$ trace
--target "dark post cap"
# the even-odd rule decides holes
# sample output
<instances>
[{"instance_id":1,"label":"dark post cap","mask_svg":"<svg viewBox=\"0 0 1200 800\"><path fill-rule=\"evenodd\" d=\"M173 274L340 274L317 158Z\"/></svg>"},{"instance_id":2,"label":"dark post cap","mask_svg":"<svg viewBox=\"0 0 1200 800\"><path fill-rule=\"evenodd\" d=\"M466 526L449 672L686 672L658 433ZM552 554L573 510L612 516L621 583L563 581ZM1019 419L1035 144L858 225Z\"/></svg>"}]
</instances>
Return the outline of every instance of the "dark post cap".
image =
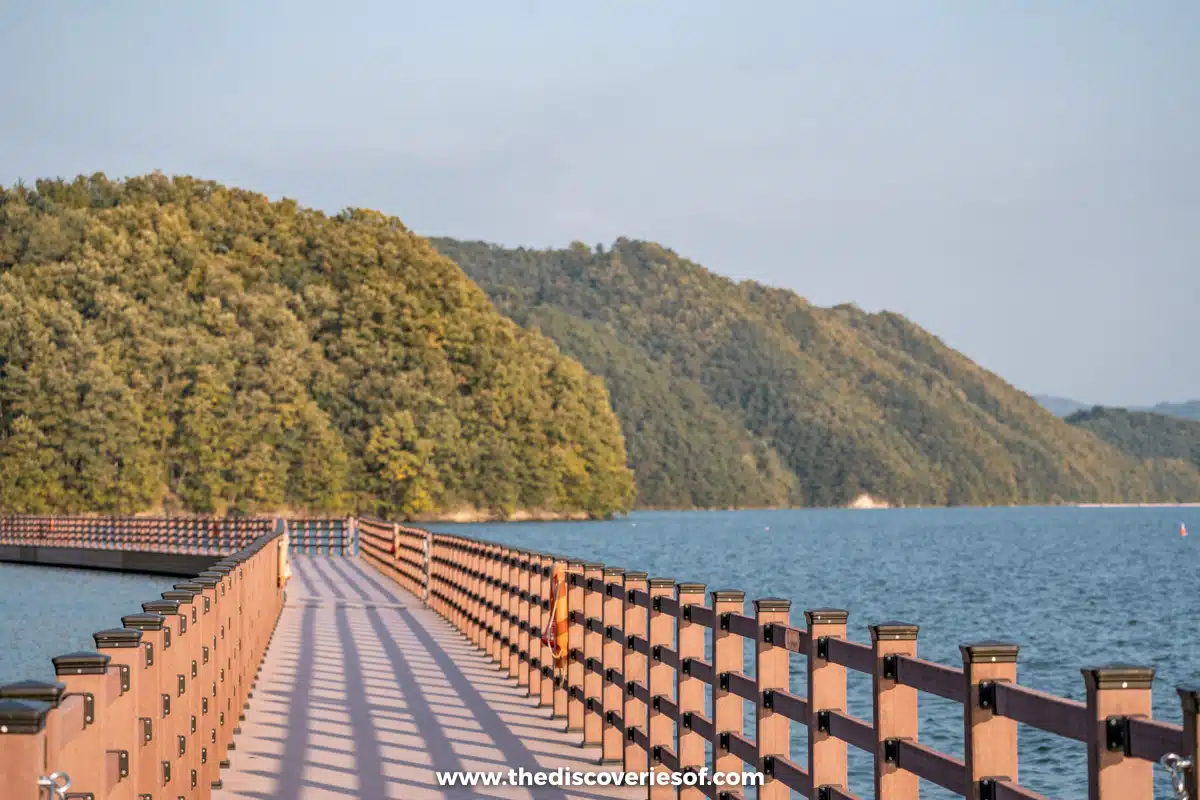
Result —
<instances>
[{"instance_id":1,"label":"dark post cap","mask_svg":"<svg viewBox=\"0 0 1200 800\"><path fill-rule=\"evenodd\" d=\"M869 626L870 634L873 642L881 640L915 640L920 627L914 624L892 621Z\"/></svg>"},{"instance_id":2,"label":"dark post cap","mask_svg":"<svg viewBox=\"0 0 1200 800\"><path fill-rule=\"evenodd\" d=\"M57 707L66 688L65 684L57 682L21 681L0 686L0 699L24 700L50 703L50 707Z\"/></svg>"},{"instance_id":3,"label":"dark post cap","mask_svg":"<svg viewBox=\"0 0 1200 800\"><path fill-rule=\"evenodd\" d=\"M181 604L187 604L192 603L196 593L191 591L183 590L175 590L162 592L163 599L168 600L177 600Z\"/></svg>"},{"instance_id":4,"label":"dark post cap","mask_svg":"<svg viewBox=\"0 0 1200 800\"><path fill-rule=\"evenodd\" d=\"M1108 665L1097 667L1089 667L1081 669L1088 691L1120 689L1150 689L1155 672L1154 668L1128 665Z\"/></svg>"},{"instance_id":5,"label":"dark post cap","mask_svg":"<svg viewBox=\"0 0 1200 800\"><path fill-rule=\"evenodd\" d=\"M577 569L581 569L585 567L585 562L581 560L569 559L567 563L568 564L568 568L573 570Z\"/></svg>"},{"instance_id":6,"label":"dark post cap","mask_svg":"<svg viewBox=\"0 0 1200 800\"><path fill-rule=\"evenodd\" d=\"M626 571L625 575L626 581L642 581L646 580L648 576L646 572L642 571Z\"/></svg>"},{"instance_id":7,"label":"dark post cap","mask_svg":"<svg viewBox=\"0 0 1200 800\"><path fill-rule=\"evenodd\" d=\"M158 600L156 601L149 601L142 604L143 611L147 613L154 613L164 615L168 614L173 615L179 613L179 606L180 604L178 600Z\"/></svg>"},{"instance_id":8,"label":"dark post cap","mask_svg":"<svg viewBox=\"0 0 1200 800\"><path fill-rule=\"evenodd\" d=\"M96 675L105 674L112 657L97 652L85 651L80 651L51 658L57 675Z\"/></svg>"},{"instance_id":9,"label":"dark post cap","mask_svg":"<svg viewBox=\"0 0 1200 800\"><path fill-rule=\"evenodd\" d=\"M713 602L744 602L745 598L745 593L741 590L713 590L711 594Z\"/></svg>"},{"instance_id":10,"label":"dark post cap","mask_svg":"<svg viewBox=\"0 0 1200 800\"><path fill-rule=\"evenodd\" d=\"M1191 686L1177 686L1177 693L1180 697L1184 713L1195 714L1200 712L1200 688Z\"/></svg>"},{"instance_id":11,"label":"dark post cap","mask_svg":"<svg viewBox=\"0 0 1200 800\"><path fill-rule=\"evenodd\" d=\"M823 608L811 609L805 611L806 624L810 626L817 624L846 624L848 619L848 611L843 609Z\"/></svg>"},{"instance_id":12,"label":"dark post cap","mask_svg":"<svg viewBox=\"0 0 1200 800\"><path fill-rule=\"evenodd\" d=\"M1014 643L995 641L986 641L969 644L959 645L964 665L986 663L1016 663L1020 646Z\"/></svg>"},{"instance_id":13,"label":"dark post cap","mask_svg":"<svg viewBox=\"0 0 1200 800\"><path fill-rule=\"evenodd\" d=\"M131 648L139 646L143 635L141 630L128 628L110 629L94 633L93 636L97 649L126 648Z\"/></svg>"},{"instance_id":14,"label":"dark post cap","mask_svg":"<svg viewBox=\"0 0 1200 800\"><path fill-rule=\"evenodd\" d=\"M685 594L698 593L703 594L706 588L705 584L696 582L680 582L677 587L679 594ZM629 577L627 573L627 578Z\"/></svg>"},{"instance_id":15,"label":"dark post cap","mask_svg":"<svg viewBox=\"0 0 1200 800\"><path fill-rule=\"evenodd\" d=\"M753 601L756 612L779 611L790 612L791 601L787 599L777 598L762 598Z\"/></svg>"},{"instance_id":16,"label":"dark post cap","mask_svg":"<svg viewBox=\"0 0 1200 800\"><path fill-rule=\"evenodd\" d=\"M583 565L585 571L590 571L603 570L604 566L602 563L596 562L585 562Z\"/></svg>"},{"instance_id":17,"label":"dark post cap","mask_svg":"<svg viewBox=\"0 0 1200 800\"><path fill-rule=\"evenodd\" d=\"M672 588L676 585L674 579L659 577L651 577L648 581L649 586L652 588Z\"/></svg>"},{"instance_id":18,"label":"dark post cap","mask_svg":"<svg viewBox=\"0 0 1200 800\"><path fill-rule=\"evenodd\" d=\"M604 567L604 576L622 576L626 574L623 568L615 567Z\"/></svg>"},{"instance_id":19,"label":"dark post cap","mask_svg":"<svg viewBox=\"0 0 1200 800\"><path fill-rule=\"evenodd\" d=\"M221 571L209 568L211 569L200 572L197 577L208 577L220 579L224 577L228 570Z\"/></svg>"},{"instance_id":20,"label":"dark post cap","mask_svg":"<svg viewBox=\"0 0 1200 800\"><path fill-rule=\"evenodd\" d=\"M124 627L142 630L149 630L153 631L162 629L165 619L163 615L156 613L145 613L122 616L121 620Z\"/></svg>"},{"instance_id":21,"label":"dark post cap","mask_svg":"<svg viewBox=\"0 0 1200 800\"><path fill-rule=\"evenodd\" d=\"M223 575L228 575L237 566L234 564L222 562L218 562L210 567L207 571L217 573Z\"/></svg>"},{"instance_id":22,"label":"dark post cap","mask_svg":"<svg viewBox=\"0 0 1200 800\"><path fill-rule=\"evenodd\" d=\"M47 715L52 707L48 703L28 700L8 699L0 699L0 734L36 734L44 728Z\"/></svg>"},{"instance_id":23,"label":"dark post cap","mask_svg":"<svg viewBox=\"0 0 1200 800\"><path fill-rule=\"evenodd\" d=\"M201 593L204 587L198 583L194 582L188 582L184 583L179 583L172 585L175 590L187 591L195 593Z\"/></svg>"}]
</instances>

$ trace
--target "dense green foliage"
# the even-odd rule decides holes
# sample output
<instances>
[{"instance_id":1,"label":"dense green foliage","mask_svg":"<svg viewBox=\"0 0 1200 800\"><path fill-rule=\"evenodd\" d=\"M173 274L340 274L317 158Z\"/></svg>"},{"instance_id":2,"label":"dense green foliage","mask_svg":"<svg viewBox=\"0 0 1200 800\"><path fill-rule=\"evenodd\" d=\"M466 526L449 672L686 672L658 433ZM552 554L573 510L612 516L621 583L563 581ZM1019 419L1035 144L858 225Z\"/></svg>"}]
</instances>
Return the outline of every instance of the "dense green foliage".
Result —
<instances>
[{"instance_id":1,"label":"dense green foliage","mask_svg":"<svg viewBox=\"0 0 1200 800\"><path fill-rule=\"evenodd\" d=\"M864 493L900 504L982 504L1167 500L1200 498L1200 471L1177 460L1141 461L1056 418L1031 399L896 313L868 314L852 306L818 309L791 292L723 279L657 245L621 239L609 250L578 244L563 250L505 249L483 243L434 238L433 244L487 290L502 311L553 336L563 349L607 380L638 476L641 501L658 506L703 503L708 495L693 488L719 485L723 466L713 464L714 451L741 452L767 445L777 453L778 463L756 448L748 452L756 468L740 473L750 498L777 498L787 484L773 464L782 463L796 479L786 492L793 501L811 505L842 505ZM674 446L692 437L696 427L707 427L706 454ZM730 423L720 426L701 421L701 414ZM678 403L644 400L674 396Z\"/></svg>"},{"instance_id":2,"label":"dense green foliage","mask_svg":"<svg viewBox=\"0 0 1200 800\"><path fill-rule=\"evenodd\" d=\"M0 509L19 512L86 511L128 512L161 507L216 512L294 508L415 515L468 507L508 514L522 509L606 515L629 508L634 492L622 438L602 383L560 352L552 342L505 319L455 265L393 218L356 209L334 217L214 183L155 175L115 183L98 175L69 182L51 181L0 191Z\"/></svg>"},{"instance_id":3,"label":"dense green foliage","mask_svg":"<svg viewBox=\"0 0 1200 800\"><path fill-rule=\"evenodd\" d=\"M1095 407L1089 410L1076 412L1065 419L1070 424L1089 431L1120 450L1142 459L1178 459L1200 467L1200 421L1155 413L1103 407Z\"/></svg>"}]
</instances>

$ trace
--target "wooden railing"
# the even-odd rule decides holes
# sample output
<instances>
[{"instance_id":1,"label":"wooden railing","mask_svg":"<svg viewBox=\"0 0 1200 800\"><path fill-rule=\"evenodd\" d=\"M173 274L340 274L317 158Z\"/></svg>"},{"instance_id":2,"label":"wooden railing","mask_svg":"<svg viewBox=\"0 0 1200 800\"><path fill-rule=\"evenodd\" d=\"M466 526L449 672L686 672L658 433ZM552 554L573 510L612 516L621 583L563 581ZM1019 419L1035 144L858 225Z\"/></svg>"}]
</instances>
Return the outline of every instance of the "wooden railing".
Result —
<instances>
[{"instance_id":1,"label":"wooden railing","mask_svg":"<svg viewBox=\"0 0 1200 800\"><path fill-rule=\"evenodd\" d=\"M626 771L760 771L766 778L757 795L764 800L789 797L789 789L815 800L855 800L848 787L847 750L852 746L874 756L874 796L883 800L915 800L919 777L974 800L1032 800L1043 797L1018 782L1018 722L1087 745L1089 800L1151 800L1156 762L1171 752L1196 762L1200 728L1197 723L1199 691L1180 687L1184 726L1150 720L1152 668L1106 665L1082 670L1087 702L1080 703L1017 685L1017 644L1002 642L963 644L961 666L947 666L917 657L918 626L894 621L870 626L870 644L847 640L847 611L838 609L805 610L805 628L791 626L788 599L755 599L748 614L743 591L706 591L705 586L452 535L436 534L375 520L360 521L363 554L441 614L591 745L600 745L604 762L621 763ZM918 697L925 692L962 704L964 760L939 752L918 741ZM554 570L564 570L568 582L569 654L565 675L554 668L551 650L540 638L551 612L549 593ZM871 676L873 719L860 719L847 712L847 671ZM741 799L739 790L652 785L649 797ZM807 694L790 692L792 654L801 658L807 671ZM791 753L790 724L808 727L808 753ZM754 705L754 731L743 730L746 703ZM1199 797L1194 768L1185 775L1192 797ZM753 642L754 660L744 664L745 642ZM714 761L706 765L706 745L711 745Z\"/></svg>"},{"instance_id":2,"label":"wooden railing","mask_svg":"<svg viewBox=\"0 0 1200 800\"><path fill-rule=\"evenodd\" d=\"M353 518L287 518L282 521L289 535L291 553L352 555L356 554L356 530Z\"/></svg>"},{"instance_id":3,"label":"wooden railing","mask_svg":"<svg viewBox=\"0 0 1200 800\"><path fill-rule=\"evenodd\" d=\"M275 522L269 518L221 518L73 517L0 516L0 545L63 547L87 549L120 550L135 548L147 552L168 552L213 555L238 551L259 537L274 530Z\"/></svg>"},{"instance_id":4,"label":"wooden railing","mask_svg":"<svg viewBox=\"0 0 1200 800\"><path fill-rule=\"evenodd\" d=\"M142 612L122 617L122 627L94 633L95 651L73 652L53 659L58 682L23 682L0 687L0 794L6 800L39 800L50 796L42 786L48 782L62 790L69 775L70 787L51 796L81 798L207 798L219 781L219 771L230 749L256 674L281 611L287 563L287 537L273 530L273 520L257 520L259 534L246 546L220 560L192 580L162 594L162 599L143 603ZM75 542L92 535L86 525L71 523L67 540ZM116 525L117 530L147 533L140 522ZM111 544L110 532L102 533L103 540Z\"/></svg>"},{"instance_id":5,"label":"wooden railing","mask_svg":"<svg viewBox=\"0 0 1200 800\"><path fill-rule=\"evenodd\" d=\"M363 556L409 591L424 599L428 598L431 534L424 530L373 518L362 518L356 521L360 551Z\"/></svg>"}]
</instances>

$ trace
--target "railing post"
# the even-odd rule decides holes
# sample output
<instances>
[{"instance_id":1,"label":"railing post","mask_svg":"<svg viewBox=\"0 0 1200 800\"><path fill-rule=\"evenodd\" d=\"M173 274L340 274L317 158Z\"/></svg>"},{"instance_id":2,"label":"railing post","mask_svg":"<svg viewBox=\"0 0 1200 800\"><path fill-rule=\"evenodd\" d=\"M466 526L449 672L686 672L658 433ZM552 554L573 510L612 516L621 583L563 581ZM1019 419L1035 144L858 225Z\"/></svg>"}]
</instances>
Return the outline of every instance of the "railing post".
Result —
<instances>
[{"instance_id":1,"label":"railing post","mask_svg":"<svg viewBox=\"0 0 1200 800\"><path fill-rule=\"evenodd\" d=\"M525 551L521 557L520 599L518 612L520 619L519 651L518 685L526 688L526 696L530 696L533 677L532 663L535 650L535 639L533 613L532 593L535 570L540 574L539 556L531 551Z\"/></svg>"},{"instance_id":2,"label":"railing post","mask_svg":"<svg viewBox=\"0 0 1200 800\"><path fill-rule=\"evenodd\" d=\"M774 712L763 700L769 690L788 690L790 676L789 651L778 642L765 640L766 626L777 623L785 625L789 622L790 600L774 598L765 598L754 601L756 623L758 630L756 641L756 741L758 752L757 770L765 774L764 760L770 756L790 756L790 729L788 717ZM789 800L791 793L789 787L768 776L757 794L759 800Z\"/></svg>"},{"instance_id":3,"label":"railing post","mask_svg":"<svg viewBox=\"0 0 1200 800\"><path fill-rule=\"evenodd\" d=\"M484 569L487 580L488 630L486 637L486 652L493 661L499 663L501 650L501 625L500 610L502 598L500 583L502 572L501 558L502 552L498 545L484 545Z\"/></svg>"},{"instance_id":4,"label":"railing post","mask_svg":"<svg viewBox=\"0 0 1200 800\"><path fill-rule=\"evenodd\" d=\"M432 557L433 534L425 530L424 535L423 576L422 599L427 606L430 602L430 593L432 573Z\"/></svg>"},{"instance_id":5,"label":"railing post","mask_svg":"<svg viewBox=\"0 0 1200 800\"><path fill-rule=\"evenodd\" d=\"M142 704L141 689L142 671L145 665L145 653L142 643L143 633L140 629L119 628L96 632L93 636L97 651L109 657L108 671L121 675L119 692L103 711L112 718L106 721L104 743L106 750L126 752L126 759L115 778L129 788L128 795L132 795L137 778L138 761L143 742L137 729L139 713ZM199 709L189 708L194 714Z\"/></svg>"},{"instance_id":6,"label":"railing post","mask_svg":"<svg viewBox=\"0 0 1200 800\"><path fill-rule=\"evenodd\" d=\"M522 623L527 617L522 600L522 590L526 584L528 552L524 550L513 550L510 577L510 591L508 607L511 619L509 648L511 652L509 667L509 675L521 685L520 681L522 661L521 656L522 638L524 633Z\"/></svg>"},{"instance_id":7,"label":"railing post","mask_svg":"<svg viewBox=\"0 0 1200 800\"><path fill-rule=\"evenodd\" d=\"M502 548L501 552L499 605L500 609L500 637L499 664L502 671L508 672L512 655L510 644L513 640L514 627L511 620L511 589L514 572L514 551L509 548Z\"/></svg>"},{"instance_id":8,"label":"railing post","mask_svg":"<svg viewBox=\"0 0 1200 800\"><path fill-rule=\"evenodd\" d=\"M998 642L981 642L961 646L964 678L966 683L964 709L964 759L967 771L968 787L967 800L980 800L980 781L985 778L1005 778L1015 783L1019 780L1017 748L1018 725L1016 721L995 714L992 709L983 707L980 702L980 683L1016 683L1016 665L1019 648L1017 644Z\"/></svg>"},{"instance_id":9,"label":"railing post","mask_svg":"<svg viewBox=\"0 0 1200 800\"><path fill-rule=\"evenodd\" d=\"M1181 686L1176 689L1182 705L1183 718L1182 752L1176 754L1191 761L1191 767L1186 770L1185 779L1185 787L1190 798L1200 798L1200 781L1197 776L1200 775L1200 688Z\"/></svg>"},{"instance_id":10,"label":"railing post","mask_svg":"<svg viewBox=\"0 0 1200 800\"><path fill-rule=\"evenodd\" d=\"M0 699L0 786L4 786L5 800L42 800L44 795L37 782L39 778L56 770L52 764L47 764L47 755L52 759L58 754L47 752L46 720L52 706L45 702L14 699Z\"/></svg>"},{"instance_id":11,"label":"railing post","mask_svg":"<svg viewBox=\"0 0 1200 800\"><path fill-rule=\"evenodd\" d=\"M603 611L603 564L589 562L584 569L585 588L584 603L585 629L584 636L584 687L585 705L583 742L585 746L601 744L603 723L602 706L603 675L601 669L603 650L602 617Z\"/></svg>"},{"instance_id":12,"label":"railing post","mask_svg":"<svg viewBox=\"0 0 1200 800\"><path fill-rule=\"evenodd\" d=\"M894 680L894 663L887 658L893 655L915 656L918 626L905 623L894 622L870 626L874 654L873 697L876 743L875 770L875 797L890 800L916 800L919 795L919 781L916 775L901 769L888 758L888 740L907 739L916 742L918 737L917 689L899 684Z\"/></svg>"},{"instance_id":13,"label":"railing post","mask_svg":"<svg viewBox=\"0 0 1200 800\"><path fill-rule=\"evenodd\" d=\"M393 563L403 560L401 544L401 536L399 523L392 523L392 545L391 550ZM406 588L407 588L415 594L412 578L405 572L400 572L399 574Z\"/></svg>"},{"instance_id":14,"label":"railing post","mask_svg":"<svg viewBox=\"0 0 1200 800\"><path fill-rule=\"evenodd\" d=\"M1151 688L1154 672L1153 668L1118 665L1082 669L1086 690L1086 704L1090 723L1088 742L1088 800L1151 800L1153 796L1153 762L1125 756L1123 747L1109 750L1108 745L1108 718L1151 714Z\"/></svg>"},{"instance_id":15,"label":"railing post","mask_svg":"<svg viewBox=\"0 0 1200 800\"><path fill-rule=\"evenodd\" d=\"M443 565L443 590L450 596L449 607L453 626L461 632L465 631L466 621L464 613L465 605L464 589L463 550L461 537L453 536L444 539L441 546L441 556L449 562ZM446 581L450 582L447 589Z\"/></svg>"},{"instance_id":16,"label":"railing post","mask_svg":"<svg viewBox=\"0 0 1200 800\"><path fill-rule=\"evenodd\" d=\"M686 659L693 658L703 661L705 654L705 626L691 619L690 607L701 608L705 606L705 584L689 582L678 584L678 601L680 608L676 637L680 667L676 672L678 707L681 722L678 726L678 758L681 771L688 768L699 770L705 766L705 738L699 733L682 724L686 714L693 713L704 716L705 710L705 682L683 670ZM680 788L680 800L698 800L706 796L702 788L685 786Z\"/></svg>"},{"instance_id":17,"label":"railing post","mask_svg":"<svg viewBox=\"0 0 1200 800\"><path fill-rule=\"evenodd\" d=\"M647 660L645 655L629 646L634 636L646 640L648 612L646 608L633 602L635 593L648 593L647 573L643 572L626 572L625 577L625 588L623 630L626 640L622 671L625 682L625 691L622 715L626 729L636 728L648 736L646 728L647 709L646 704L634 694L635 684L647 685ZM627 733L623 753L623 768L625 772L643 773L647 768L647 755L640 742L631 740Z\"/></svg>"},{"instance_id":18,"label":"railing post","mask_svg":"<svg viewBox=\"0 0 1200 800\"><path fill-rule=\"evenodd\" d=\"M743 698L729 691L720 689L719 675L726 672L742 672L744 667L744 643L742 638L723 628L720 617L727 613L744 613L744 592L737 590L719 590L711 592L714 615L713 642L713 668L717 683L713 688L713 721L716 734L731 732L741 735L744 730L744 715ZM713 772L725 772L742 771L742 762L738 757L722 749L717 742L713 744Z\"/></svg>"},{"instance_id":19,"label":"railing post","mask_svg":"<svg viewBox=\"0 0 1200 800\"><path fill-rule=\"evenodd\" d=\"M545 665L547 655L541 641L541 636L545 626L544 605L548 597L546 589L549 584L545 577L547 570L548 558L540 553L532 553L530 557L530 577L528 587L529 595L527 624L528 628L527 638L529 654L527 696L538 698L540 703L543 675L542 670Z\"/></svg>"},{"instance_id":20,"label":"railing post","mask_svg":"<svg viewBox=\"0 0 1200 800\"><path fill-rule=\"evenodd\" d=\"M87 749L77 746L70 749L70 754L61 752L53 770L70 774L74 790L85 793L90 792L100 796L107 792L111 779L109 759L105 755L106 727L113 722L108 716L108 707L113 698L111 692L115 685L109 679L108 667L111 657L95 652L78 652L52 658L59 681L65 685L64 702L76 694L84 697L84 730L82 734L76 732L76 736L86 736L92 747Z\"/></svg>"},{"instance_id":21,"label":"railing post","mask_svg":"<svg viewBox=\"0 0 1200 800\"><path fill-rule=\"evenodd\" d=\"M165 751L162 742L164 735L159 719L161 712L161 667L166 633L164 627L165 618L159 614L142 613L122 616L122 624L126 627L141 630L144 662L138 682L138 718L148 721L148 730L139 731L141 735L135 777L138 794L152 794L157 784L158 770L161 759L159 753ZM211 744L211 763L215 773L219 758L216 744ZM212 697L212 721L216 719L217 697ZM215 743L216 733L209 736ZM213 729L218 729L214 722Z\"/></svg>"},{"instance_id":22,"label":"railing post","mask_svg":"<svg viewBox=\"0 0 1200 800\"><path fill-rule=\"evenodd\" d=\"M663 578L653 578L649 580L651 608L649 614L648 646L651 655L649 659L648 692L650 702L648 710L648 744L651 770L656 773L669 771L667 767L654 758L655 748L671 748L674 722L664 713L654 708L653 700L657 696L672 697L675 683L672 666L652 658L657 647L671 648L674 631L674 620L670 615L655 609L655 598L672 597L675 593L675 581ZM649 800L665 800L676 797L676 789L668 785L659 785L655 780L649 788Z\"/></svg>"},{"instance_id":23,"label":"railing post","mask_svg":"<svg viewBox=\"0 0 1200 800\"><path fill-rule=\"evenodd\" d=\"M821 640L845 639L848 616L848 612L841 609L812 609L804 612L809 634L807 657L809 718L808 723L809 755L808 764L814 792L822 786L847 786L847 743L819 729L819 711L846 712L847 684L846 667L829 661L823 655Z\"/></svg>"},{"instance_id":24,"label":"railing post","mask_svg":"<svg viewBox=\"0 0 1200 800\"><path fill-rule=\"evenodd\" d=\"M604 670L602 696L603 700L602 764L622 763L624 742L623 715L624 684L623 677L619 678L623 665L623 642L615 636L623 632L624 569L609 567L604 570L604 587L602 618L604 626L602 664Z\"/></svg>"},{"instance_id":25,"label":"railing post","mask_svg":"<svg viewBox=\"0 0 1200 800\"><path fill-rule=\"evenodd\" d=\"M568 635L567 684L567 731L583 733L584 727L584 664L583 660L584 636L584 562L573 560L568 562L568 612L569 616Z\"/></svg>"}]
</instances>

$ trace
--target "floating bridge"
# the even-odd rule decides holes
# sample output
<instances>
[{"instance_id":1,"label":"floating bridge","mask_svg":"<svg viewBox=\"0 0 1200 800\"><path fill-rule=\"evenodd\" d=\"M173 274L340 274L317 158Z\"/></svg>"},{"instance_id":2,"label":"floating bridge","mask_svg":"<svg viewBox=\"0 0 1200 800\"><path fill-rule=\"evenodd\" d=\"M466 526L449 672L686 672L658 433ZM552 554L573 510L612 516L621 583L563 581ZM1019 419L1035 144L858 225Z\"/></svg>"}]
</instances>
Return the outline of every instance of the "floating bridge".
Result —
<instances>
[{"instance_id":1,"label":"floating bridge","mask_svg":"<svg viewBox=\"0 0 1200 800\"><path fill-rule=\"evenodd\" d=\"M871 625L869 644L847 639L847 610L806 609L797 628L787 599L759 598L748 609L743 591L724 590L374 519L200 519L0 517L0 561L176 574L185 580L93 636L92 647L53 658L54 676L0 686L0 796L5 800L199 800L233 798L554 798L558 800L630 798L855 800L847 779L848 747L873 754L874 798L916 800L922 778L972 800L1041 799L1019 781L1018 722L1087 745L1088 800L1152 800L1156 763L1172 763L1183 788L1197 799L1200 691L1180 687L1183 726L1151 719L1152 668L1122 665L1083 668L1084 703L1019 686L1016 643L964 643L961 666L919 659L917 626L896 621ZM964 760L945 755L919 741L918 700L924 692L961 704ZM448 774L516 772L574 774L581 785L443 786ZM873 719L859 719L846 712L848 670L871 676ZM543 634L558 608L554 586L564 587L567 648L558 658ZM719 786L701 778L717 773L759 773L758 787ZM792 725L808 728L808 748L792 752ZM616 772L642 776L637 786L613 785ZM806 693L790 691L796 670L806 671Z\"/></svg>"}]
</instances>

